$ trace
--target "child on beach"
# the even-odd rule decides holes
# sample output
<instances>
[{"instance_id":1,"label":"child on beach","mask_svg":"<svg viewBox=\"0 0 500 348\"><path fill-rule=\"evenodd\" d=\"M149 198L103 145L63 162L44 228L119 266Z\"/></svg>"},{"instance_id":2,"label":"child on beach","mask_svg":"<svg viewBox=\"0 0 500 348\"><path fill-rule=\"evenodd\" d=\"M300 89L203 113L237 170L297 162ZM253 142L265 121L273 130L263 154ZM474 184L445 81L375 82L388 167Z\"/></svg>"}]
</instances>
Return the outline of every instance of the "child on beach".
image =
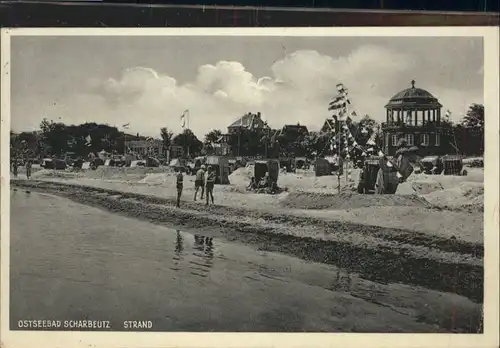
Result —
<instances>
[{"instance_id":1,"label":"child on beach","mask_svg":"<svg viewBox=\"0 0 500 348\"><path fill-rule=\"evenodd\" d=\"M18 163L17 158L14 158L14 159L12 163L12 171L15 178L17 178L18 172Z\"/></svg>"},{"instance_id":2,"label":"child on beach","mask_svg":"<svg viewBox=\"0 0 500 348\"><path fill-rule=\"evenodd\" d=\"M205 190L204 184L205 178L205 165L202 165L200 169L196 172L195 187L194 201L198 200L197 199L198 190L201 188L201 198L203 201Z\"/></svg>"},{"instance_id":3,"label":"child on beach","mask_svg":"<svg viewBox=\"0 0 500 348\"><path fill-rule=\"evenodd\" d=\"M26 163L25 167L26 165L26 176L28 180L30 179L31 175L32 164L31 159L27 159Z\"/></svg>"},{"instance_id":4,"label":"child on beach","mask_svg":"<svg viewBox=\"0 0 500 348\"><path fill-rule=\"evenodd\" d=\"M208 166L208 169L206 177L206 205L210 204L209 203L209 197L211 200L212 204L214 204L213 190L214 188L216 178L216 174L213 170L212 166Z\"/></svg>"}]
</instances>

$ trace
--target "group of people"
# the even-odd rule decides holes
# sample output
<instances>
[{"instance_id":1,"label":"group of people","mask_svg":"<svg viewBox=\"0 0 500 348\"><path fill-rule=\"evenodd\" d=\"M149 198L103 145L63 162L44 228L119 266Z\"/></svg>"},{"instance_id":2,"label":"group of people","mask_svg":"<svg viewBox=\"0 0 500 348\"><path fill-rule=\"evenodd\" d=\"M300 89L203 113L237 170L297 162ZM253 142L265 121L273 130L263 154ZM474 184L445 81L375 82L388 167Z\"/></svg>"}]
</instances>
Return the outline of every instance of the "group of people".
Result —
<instances>
[{"instance_id":1,"label":"group of people","mask_svg":"<svg viewBox=\"0 0 500 348\"><path fill-rule=\"evenodd\" d=\"M12 161L11 168L14 178L17 178L18 174L18 170L20 166L23 166L17 158L14 158ZM32 161L31 159L27 159L25 162L26 175L27 179L30 179L31 175L32 165Z\"/></svg>"},{"instance_id":2,"label":"group of people","mask_svg":"<svg viewBox=\"0 0 500 348\"><path fill-rule=\"evenodd\" d=\"M380 168L378 172L375 187L375 192L379 194L395 194L399 184L403 182L414 172L415 168L422 169L423 165L420 161L419 153L420 149L416 146L409 147L404 139L400 139L397 145L397 149L393 161L389 161L384 156L380 161Z\"/></svg>"},{"instance_id":3,"label":"group of people","mask_svg":"<svg viewBox=\"0 0 500 348\"><path fill-rule=\"evenodd\" d=\"M203 164L197 172L196 171L195 186L194 201L196 201L199 190L201 189L201 199L203 200L205 194L206 200L206 205L209 205L210 200L213 205L214 203L214 199L213 192L215 184L216 178L216 173L212 166L208 165L208 168ZM179 171L176 177L177 197L177 207L180 207L180 202L182 194L183 188L183 184L184 176L182 171Z\"/></svg>"},{"instance_id":4,"label":"group of people","mask_svg":"<svg viewBox=\"0 0 500 348\"><path fill-rule=\"evenodd\" d=\"M249 184L246 188L247 191L254 191L258 193L264 192L269 193L275 193L278 189L276 182L274 182L268 172L266 172L264 176L261 177L258 181L252 176Z\"/></svg>"}]
</instances>

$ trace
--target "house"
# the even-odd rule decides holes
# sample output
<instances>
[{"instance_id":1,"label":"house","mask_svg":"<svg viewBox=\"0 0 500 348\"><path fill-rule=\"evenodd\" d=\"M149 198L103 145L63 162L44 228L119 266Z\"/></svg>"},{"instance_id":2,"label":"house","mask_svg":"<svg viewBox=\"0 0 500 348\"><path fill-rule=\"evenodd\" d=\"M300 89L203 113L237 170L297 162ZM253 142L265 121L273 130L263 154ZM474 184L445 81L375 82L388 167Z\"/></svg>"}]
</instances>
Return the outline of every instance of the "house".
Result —
<instances>
[{"instance_id":1,"label":"house","mask_svg":"<svg viewBox=\"0 0 500 348\"><path fill-rule=\"evenodd\" d=\"M266 127L266 123L262 120L260 111L255 114L249 112L241 117L237 120L227 127L227 134L234 134L243 129L262 129Z\"/></svg>"},{"instance_id":2,"label":"house","mask_svg":"<svg viewBox=\"0 0 500 348\"><path fill-rule=\"evenodd\" d=\"M306 126L300 125L299 123L296 125L286 125L280 130L279 134L282 138L287 140L286 141L287 143L294 142L301 139L309 134L309 132Z\"/></svg>"},{"instance_id":3,"label":"house","mask_svg":"<svg viewBox=\"0 0 500 348\"><path fill-rule=\"evenodd\" d=\"M296 125L285 125L278 133L278 135L281 140L281 144L287 146L281 150L288 155L286 156L292 156L296 157L301 156L305 156L305 150L303 146L303 142L304 138L309 134L309 132L306 126L300 125L299 123Z\"/></svg>"},{"instance_id":4,"label":"house","mask_svg":"<svg viewBox=\"0 0 500 348\"><path fill-rule=\"evenodd\" d=\"M140 155L155 155L163 158L166 154L165 149L164 151L163 141L158 139L151 140L125 140L125 147L127 150L127 152L131 152Z\"/></svg>"}]
</instances>

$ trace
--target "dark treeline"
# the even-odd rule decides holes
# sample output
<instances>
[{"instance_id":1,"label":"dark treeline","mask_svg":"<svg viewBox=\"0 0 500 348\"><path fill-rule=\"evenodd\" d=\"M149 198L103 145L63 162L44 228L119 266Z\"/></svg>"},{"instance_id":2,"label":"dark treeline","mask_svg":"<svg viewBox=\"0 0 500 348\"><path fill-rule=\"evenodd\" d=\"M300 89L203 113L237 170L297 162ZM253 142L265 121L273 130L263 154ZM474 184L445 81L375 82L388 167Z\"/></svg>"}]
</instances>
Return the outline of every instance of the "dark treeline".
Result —
<instances>
[{"instance_id":1,"label":"dark treeline","mask_svg":"<svg viewBox=\"0 0 500 348\"><path fill-rule=\"evenodd\" d=\"M201 142L190 129L185 129L182 133L175 135L165 127L159 130L158 135L165 149L169 149L173 146L181 147L184 153L193 156L213 153L215 148L224 142L228 145L230 154L234 156L260 156L275 157L286 155L314 157L331 154L330 145L331 132L315 132L303 133L295 131L280 131L267 128L261 129L242 129L238 134L232 134L225 139L221 130L210 130ZM135 140L145 140L149 138L138 134L126 134L115 127L106 124L88 123L77 125L66 125L45 119L41 122L39 131L16 134L11 133L11 156L22 153L35 157L62 156L69 151L85 158L90 152L95 153L104 150L111 153L124 154L126 141ZM481 156L484 151L484 105L472 103L463 119L458 124L442 119L441 124L443 135L442 145L446 153L458 153L465 156ZM374 131L377 131L376 140L379 145L383 138L377 122L367 115L350 125L350 130L360 145L364 145Z\"/></svg>"}]
</instances>

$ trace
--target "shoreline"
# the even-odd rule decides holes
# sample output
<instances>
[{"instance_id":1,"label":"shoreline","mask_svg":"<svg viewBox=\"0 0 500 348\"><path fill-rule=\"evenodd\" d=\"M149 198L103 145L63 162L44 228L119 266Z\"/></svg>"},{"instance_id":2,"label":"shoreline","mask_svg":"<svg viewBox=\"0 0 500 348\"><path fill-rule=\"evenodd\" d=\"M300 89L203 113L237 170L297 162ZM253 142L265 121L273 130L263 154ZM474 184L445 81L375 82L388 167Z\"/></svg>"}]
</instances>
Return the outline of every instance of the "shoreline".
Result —
<instances>
[{"instance_id":1,"label":"shoreline","mask_svg":"<svg viewBox=\"0 0 500 348\"><path fill-rule=\"evenodd\" d=\"M210 206L193 202L183 202L181 208L174 208L175 198L161 198L140 194L74 184L49 181L22 181L14 180L10 183L15 187L53 194L115 213L182 230L203 230L203 234L251 245L259 249L278 252L301 258L308 261L333 264L360 274L364 278L388 282L400 282L422 286L436 290L457 293L478 302L483 301L483 245L454 239L439 237L407 230L347 223L339 221L262 210L258 211L245 208L220 205Z\"/></svg>"}]
</instances>

